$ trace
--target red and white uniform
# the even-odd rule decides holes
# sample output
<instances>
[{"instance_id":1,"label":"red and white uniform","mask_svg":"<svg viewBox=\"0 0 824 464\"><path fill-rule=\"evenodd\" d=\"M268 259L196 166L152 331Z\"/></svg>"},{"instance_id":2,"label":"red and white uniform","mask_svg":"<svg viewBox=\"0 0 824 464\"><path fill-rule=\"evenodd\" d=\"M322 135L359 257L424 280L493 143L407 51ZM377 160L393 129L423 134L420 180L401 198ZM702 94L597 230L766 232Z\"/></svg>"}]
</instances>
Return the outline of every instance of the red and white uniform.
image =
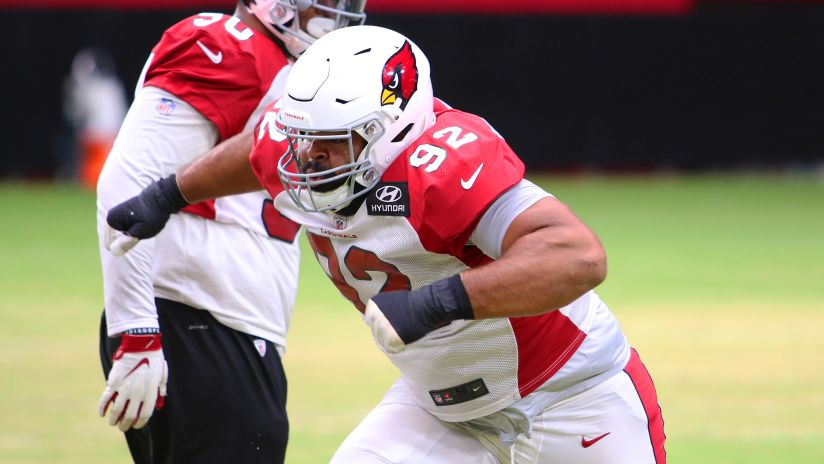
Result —
<instances>
[{"instance_id":1,"label":"red and white uniform","mask_svg":"<svg viewBox=\"0 0 824 464\"><path fill-rule=\"evenodd\" d=\"M634 386L622 373L640 363L631 362L631 351L615 317L592 290L565 307L532 317L455 321L406 346L403 352L387 355L403 374L381 403L352 434L337 453L333 462L509 462L568 462L655 462L642 401L636 396L630 413L621 397ZM277 195L276 207L286 216L305 226L317 259L342 294L363 313L366 302L378 292L417 288L500 258L500 241L512 218L548 194L524 179L524 166L502 138L482 118L456 110L438 108L436 123L395 159L354 214L307 213L295 205L286 194ZM276 195L281 188L273 166L284 150L281 142L260 132L251 159L260 180ZM607 431L616 437L580 458L582 434L596 437ZM618 417L604 432L598 418ZM598 406L578 415L594 396ZM439 421L458 423L455 427L444 427ZM614 460L618 450L627 460ZM556 407L565 403L570 410Z\"/></svg>"},{"instance_id":2,"label":"red and white uniform","mask_svg":"<svg viewBox=\"0 0 824 464\"><path fill-rule=\"evenodd\" d=\"M297 283L298 249L295 239L299 227L281 217L273 207L271 196L264 190L189 206L181 214L174 214L156 240L144 240L123 257L115 257L103 248L106 241L106 213L111 207L139 193L148 183L170 174L215 146L218 142L253 127L263 109L281 94L291 64L280 48L268 38L253 31L235 17L216 13L204 13L187 18L168 29L151 53L138 85L135 98L98 183L98 224L104 280L104 292L109 335L113 335L134 327L157 327L155 296L208 310L220 322L236 330L269 340L283 348L292 312Z\"/></svg>"},{"instance_id":3,"label":"red and white uniform","mask_svg":"<svg viewBox=\"0 0 824 464\"><path fill-rule=\"evenodd\" d=\"M277 197L275 206L289 218L305 225L316 256L341 293L363 312L367 300L382 290L414 289L492 260L468 240L484 212L495 199L522 180L525 166L483 119L453 109L438 114L437 123L396 159L383 175L375 191L386 185L406 185L409 216L370 215L370 197L352 217L303 212L285 195ZM403 352L389 356L401 372L420 404L437 417L452 422L471 420L498 411L547 384L560 391L603 372L619 369L627 362L628 350L623 335L607 310L598 318L602 301L591 291L568 306L535 317L456 321L409 345ZM443 405L429 393L468 383L481 378L489 393L467 402ZM561 370L579 349L598 356L581 359L580 371ZM273 192L279 191L277 180L268 175L262 179ZM596 339L587 337L593 330L604 334ZM261 153L256 149L253 159Z\"/></svg>"}]
</instances>

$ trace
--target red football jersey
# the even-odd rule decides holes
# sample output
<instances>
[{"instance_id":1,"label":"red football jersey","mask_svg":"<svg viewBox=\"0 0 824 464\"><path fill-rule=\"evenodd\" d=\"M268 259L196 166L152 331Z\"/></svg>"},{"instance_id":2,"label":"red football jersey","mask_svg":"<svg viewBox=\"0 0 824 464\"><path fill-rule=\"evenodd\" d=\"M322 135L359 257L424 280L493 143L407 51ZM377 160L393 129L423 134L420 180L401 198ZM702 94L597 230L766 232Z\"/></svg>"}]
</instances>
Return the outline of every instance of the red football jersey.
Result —
<instances>
[{"instance_id":1,"label":"red football jersey","mask_svg":"<svg viewBox=\"0 0 824 464\"><path fill-rule=\"evenodd\" d=\"M280 96L289 68L289 61L280 47L266 36L255 32L235 17L217 13L201 13L181 21L167 30L153 50L145 72L144 86L160 87L182 99L215 124L222 140L235 135L257 122L259 112ZM211 200L187 206L183 211L210 219L237 224L275 238L293 237L296 226L289 224L283 231L279 221L271 219L277 216L268 199L262 193Z\"/></svg>"},{"instance_id":2,"label":"red football jersey","mask_svg":"<svg viewBox=\"0 0 824 464\"><path fill-rule=\"evenodd\" d=\"M134 327L150 327L157 324L155 296L208 310L222 324L285 347L296 292L299 247L295 239L299 226L282 219L273 206L273 200L265 190L223 197L185 207L184 214L172 215L158 240L144 241L123 257L114 257L104 248L107 231L106 214L109 208L141 190L151 180L172 174L177 168L195 160L220 140L254 127L262 111L281 96L291 66L284 53L268 35L253 31L234 16L206 12L184 19L167 30L151 52L137 88L136 97L105 166L98 191L98 219L104 275L104 294L109 332L113 334ZM260 263L279 263L273 267Z\"/></svg>"},{"instance_id":3,"label":"red football jersey","mask_svg":"<svg viewBox=\"0 0 824 464\"><path fill-rule=\"evenodd\" d=\"M276 76L289 62L279 46L268 38L251 30L236 17L215 13L202 13L181 21L167 30L154 48L145 76L144 85L162 88L184 100L213 122L217 127L223 140L242 131L250 117L272 85Z\"/></svg>"}]
</instances>

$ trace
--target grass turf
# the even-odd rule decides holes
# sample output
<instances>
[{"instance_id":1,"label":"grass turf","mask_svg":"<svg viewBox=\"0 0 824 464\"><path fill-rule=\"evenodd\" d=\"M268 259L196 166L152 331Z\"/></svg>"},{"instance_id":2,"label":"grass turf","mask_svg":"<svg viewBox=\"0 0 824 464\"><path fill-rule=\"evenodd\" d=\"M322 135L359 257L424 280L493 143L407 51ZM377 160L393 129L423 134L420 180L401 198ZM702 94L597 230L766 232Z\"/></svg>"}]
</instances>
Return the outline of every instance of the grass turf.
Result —
<instances>
[{"instance_id":1,"label":"grass turf","mask_svg":"<svg viewBox=\"0 0 824 464\"><path fill-rule=\"evenodd\" d=\"M749 175L626 178L584 177L571 179L532 177L569 205L599 234L609 252L608 281L597 290L615 313L655 379L665 419L669 460L674 463L824 463L824 376L819 355L824 349L824 181L811 176ZM120 434L96 416L96 402L103 385L98 359L96 334L102 300L96 244L93 194L65 185L0 184L0 358L0 463L97 463L130 462ZM292 427L287 462L294 464L326 462L342 439L379 398L398 373L372 345L368 332L355 312L323 276L310 254L305 252L297 307L285 362L289 383L289 409Z\"/></svg>"}]
</instances>

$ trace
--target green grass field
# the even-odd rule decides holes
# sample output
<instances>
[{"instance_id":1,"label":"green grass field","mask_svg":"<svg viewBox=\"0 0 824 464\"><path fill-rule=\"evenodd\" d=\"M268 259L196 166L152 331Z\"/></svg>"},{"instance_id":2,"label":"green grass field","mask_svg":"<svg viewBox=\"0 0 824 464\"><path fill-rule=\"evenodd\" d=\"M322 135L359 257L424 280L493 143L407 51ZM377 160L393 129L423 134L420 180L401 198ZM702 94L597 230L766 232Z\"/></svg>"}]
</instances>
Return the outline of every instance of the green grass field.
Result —
<instances>
[{"instance_id":1,"label":"green grass field","mask_svg":"<svg viewBox=\"0 0 824 464\"><path fill-rule=\"evenodd\" d=\"M609 255L609 276L599 292L614 312L655 378L666 424L668 457L671 463L731 464L824 463L824 179L807 176L752 175L720 176L620 178L533 178L568 204L601 236ZM0 184L0 461L4 463L94 464L131 462L121 435L96 415L97 400L103 385L97 353L97 331L102 298L94 223L94 196L71 186ZM289 407L292 429L287 459L290 464L325 463L348 432L380 398L397 373L376 349L355 310L338 295L306 252L298 304L285 361L289 383Z\"/></svg>"}]
</instances>

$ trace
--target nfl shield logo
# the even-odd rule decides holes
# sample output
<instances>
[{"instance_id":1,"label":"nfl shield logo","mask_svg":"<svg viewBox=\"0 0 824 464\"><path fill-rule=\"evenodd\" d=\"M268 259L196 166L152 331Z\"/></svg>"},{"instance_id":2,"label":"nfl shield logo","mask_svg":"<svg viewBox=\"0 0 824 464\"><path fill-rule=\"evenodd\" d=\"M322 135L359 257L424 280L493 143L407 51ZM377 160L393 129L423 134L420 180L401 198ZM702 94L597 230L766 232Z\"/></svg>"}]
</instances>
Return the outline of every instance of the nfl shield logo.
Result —
<instances>
[{"instance_id":1,"label":"nfl shield logo","mask_svg":"<svg viewBox=\"0 0 824 464\"><path fill-rule=\"evenodd\" d=\"M255 346L261 357L264 357L266 352L266 343L264 340L260 339L254 339L253 342Z\"/></svg>"},{"instance_id":2,"label":"nfl shield logo","mask_svg":"<svg viewBox=\"0 0 824 464\"><path fill-rule=\"evenodd\" d=\"M168 98L161 98L161 99L156 108L159 113L163 115L171 115L175 109L176 105L174 101Z\"/></svg>"}]
</instances>

